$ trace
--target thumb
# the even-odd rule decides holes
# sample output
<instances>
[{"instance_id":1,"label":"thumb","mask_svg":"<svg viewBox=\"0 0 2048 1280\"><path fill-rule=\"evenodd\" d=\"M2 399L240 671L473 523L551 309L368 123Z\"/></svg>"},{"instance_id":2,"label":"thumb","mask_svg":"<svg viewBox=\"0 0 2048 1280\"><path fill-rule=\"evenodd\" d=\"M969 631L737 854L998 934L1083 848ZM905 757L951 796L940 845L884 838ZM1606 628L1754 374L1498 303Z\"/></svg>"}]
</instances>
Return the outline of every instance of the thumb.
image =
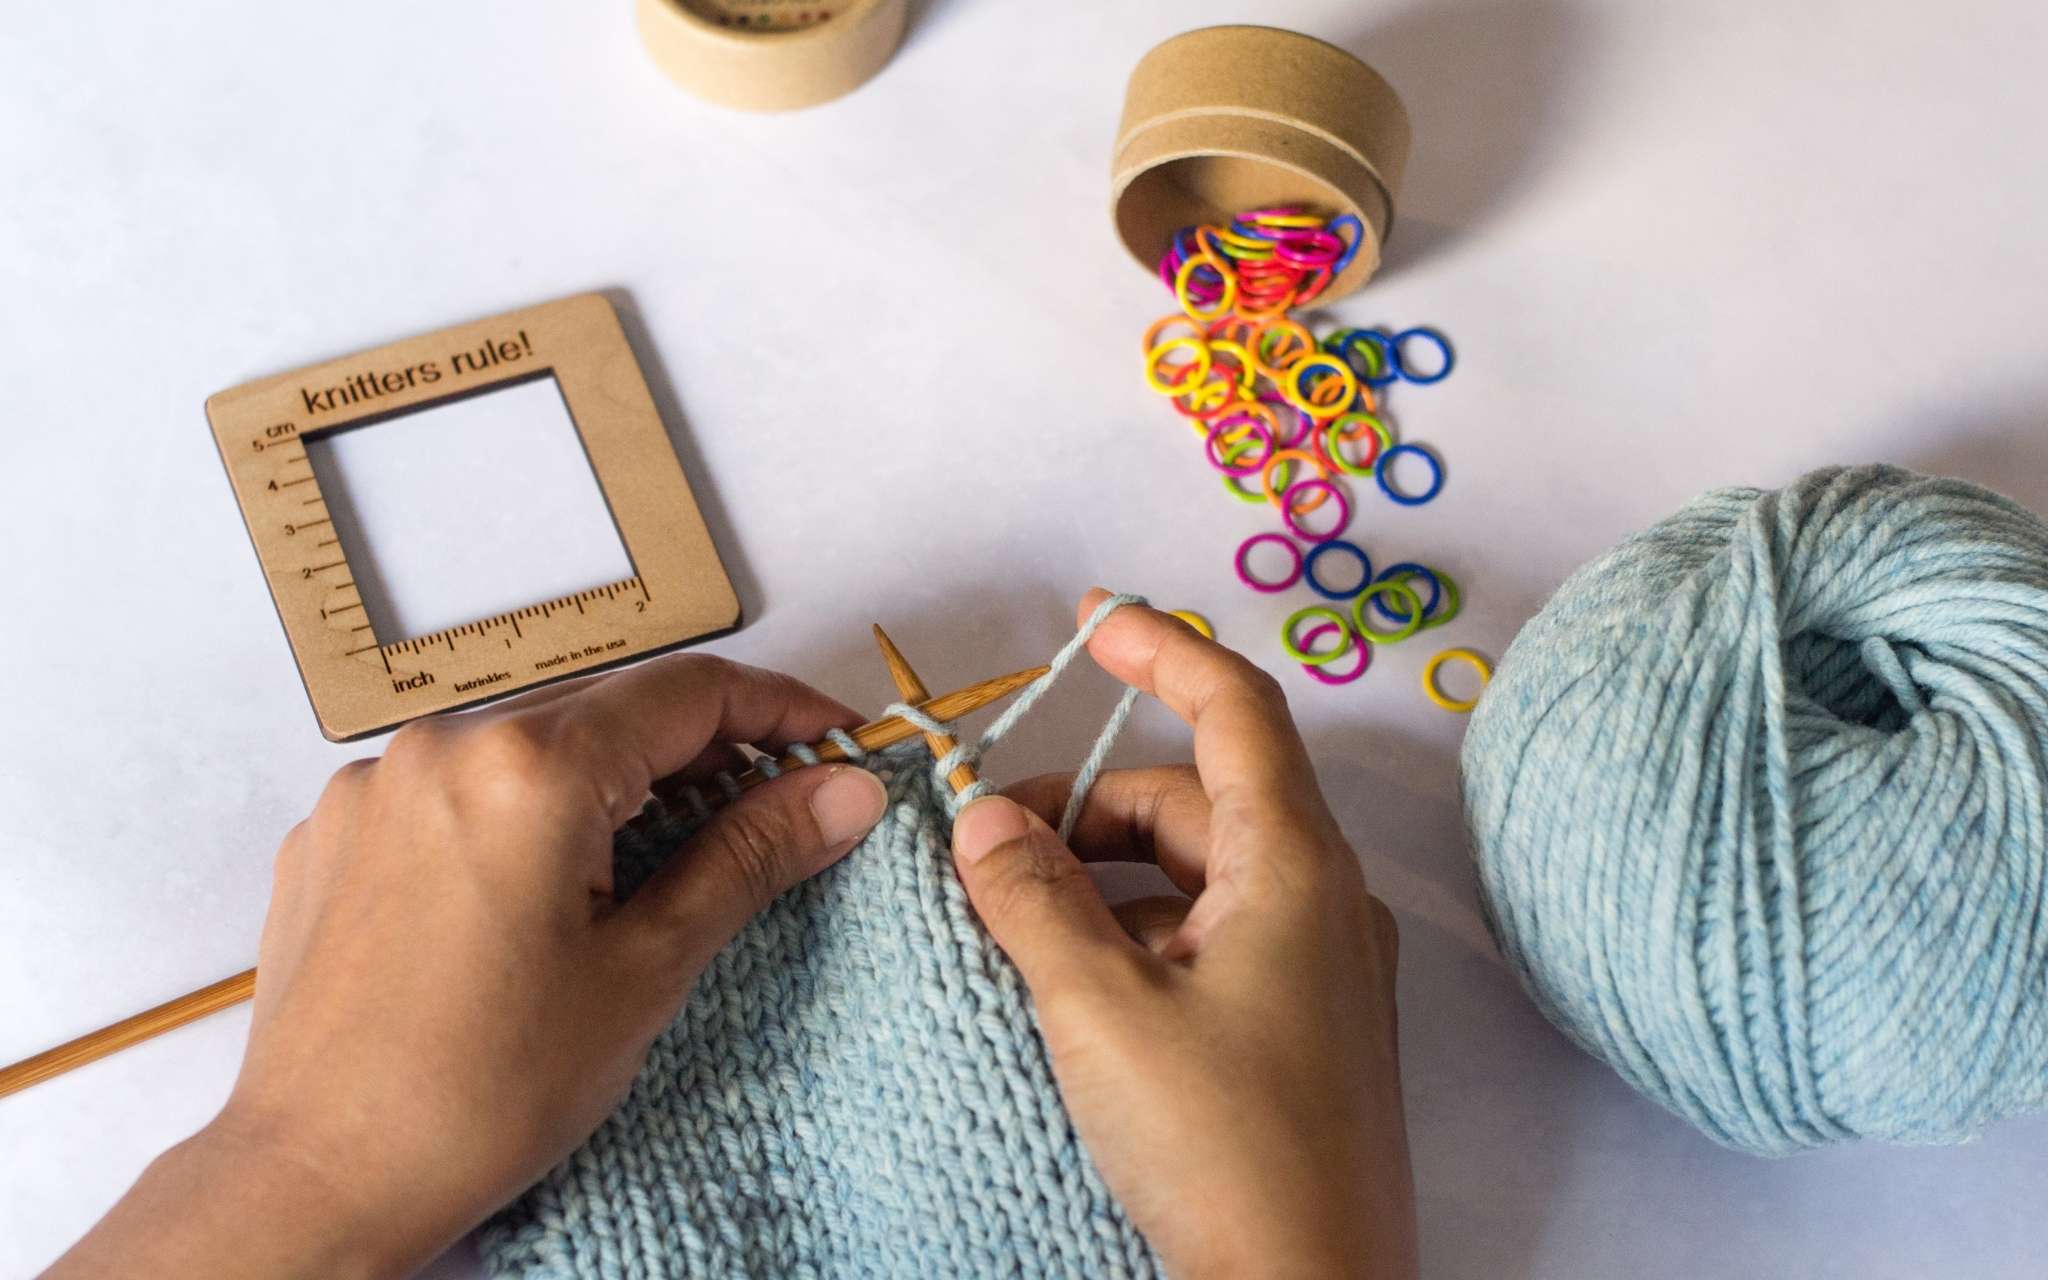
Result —
<instances>
[{"instance_id":1,"label":"thumb","mask_svg":"<svg viewBox=\"0 0 2048 1280\"><path fill-rule=\"evenodd\" d=\"M834 765L795 770L751 791L712 816L626 904L621 913L630 929L653 936L662 963L672 967L680 961L690 981L759 912L780 894L844 856L880 820L887 803L885 788L873 774L854 766Z\"/></svg>"},{"instance_id":2,"label":"thumb","mask_svg":"<svg viewBox=\"0 0 2048 1280\"><path fill-rule=\"evenodd\" d=\"M972 906L1038 998L1113 972L1108 963L1120 957L1142 955L1116 920L1080 861L1041 818L1004 796L992 795L972 801L956 817L953 840L956 865Z\"/></svg>"}]
</instances>

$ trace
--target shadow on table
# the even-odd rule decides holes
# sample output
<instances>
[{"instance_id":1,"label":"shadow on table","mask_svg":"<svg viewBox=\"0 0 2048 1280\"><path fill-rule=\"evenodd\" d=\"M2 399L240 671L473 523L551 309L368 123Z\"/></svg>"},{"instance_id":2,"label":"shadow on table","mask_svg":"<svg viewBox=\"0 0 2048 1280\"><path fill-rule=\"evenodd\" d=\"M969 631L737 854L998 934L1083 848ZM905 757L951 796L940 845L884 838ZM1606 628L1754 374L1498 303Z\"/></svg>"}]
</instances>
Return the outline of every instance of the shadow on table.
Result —
<instances>
[{"instance_id":1,"label":"shadow on table","mask_svg":"<svg viewBox=\"0 0 2048 1280\"><path fill-rule=\"evenodd\" d=\"M1310 733L1309 749L1334 814L1360 854L1370 888L1394 909L1402 931L1399 1003L1404 1088L1420 1209L1425 1273L1437 1277L1508 1277L1529 1274L1552 1215L1551 1202L1569 1161L1581 1109L1574 1103L1593 1080L1589 1063L1539 1016L1499 957L1481 917L1457 787L1457 760L1446 748L1367 721Z\"/></svg>"},{"instance_id":2,"label":"shadow on table","mask_svg":"<svg viewBox=\"0 0 2048 1280\"><path fill-rule=\"evenodd\" d=\"M1570 80L1583 72L1599 46L1584 12L1569 0L1439 0L1415 4L1342 44L1384 74L1400 94L1410 113L1414 139L1383 272L1393 272L1439 253L1463 235L1503 213L1532 183L1543 159L1569 127Z\"/></svg>"},{"instance_id":3,"label":"shadow on table","mask_svg":"<svg viewBox=\"0 0 2048 1280\"><path fill-rule=\"evenodd\" d=\"M962 0L908 0L906 11L906 28L904 43L906 47L918 40L926 37L952 18L953 11L961 7Z\"/></svg>"}]
</instances>

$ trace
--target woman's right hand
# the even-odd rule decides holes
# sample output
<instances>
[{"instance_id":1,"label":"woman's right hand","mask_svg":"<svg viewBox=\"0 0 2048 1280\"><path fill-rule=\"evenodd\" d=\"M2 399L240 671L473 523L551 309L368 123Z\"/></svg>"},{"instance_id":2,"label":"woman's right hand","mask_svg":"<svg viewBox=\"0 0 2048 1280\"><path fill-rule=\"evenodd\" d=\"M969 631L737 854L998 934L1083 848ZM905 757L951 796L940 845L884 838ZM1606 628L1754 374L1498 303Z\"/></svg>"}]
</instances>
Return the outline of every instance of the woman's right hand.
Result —
<instances>
[{"instance_id":1,"label":"woman's right hand","mask_svg":"<svg viewBox=\"0 0 2048 1280\"><path fill-rule=\"evenodd\" d=\"M1064 805L1067 777L1043 777L967 806L954 827L955 862L974 907L1031 989L1064 1103L1103 1177L1174 1276L1410 1277L1417 1273L1415 1208L1399 1082L1395 1009L1396 929L1389 910L1367 891L1357 859L1328 810L1278 684L1249 662L1159 611L1128 607L1104 621L1088 648L1106 672L1161 699L1193 728L1195 766L1105 773L1092 790L1069 849L1044 820ZM1187 898L1144 900L1111 910L1092 883L1083 861L1155 861ZM1084 619L1104 596L1093 592L1079 606Z\"/></svg>"}]
</instances>

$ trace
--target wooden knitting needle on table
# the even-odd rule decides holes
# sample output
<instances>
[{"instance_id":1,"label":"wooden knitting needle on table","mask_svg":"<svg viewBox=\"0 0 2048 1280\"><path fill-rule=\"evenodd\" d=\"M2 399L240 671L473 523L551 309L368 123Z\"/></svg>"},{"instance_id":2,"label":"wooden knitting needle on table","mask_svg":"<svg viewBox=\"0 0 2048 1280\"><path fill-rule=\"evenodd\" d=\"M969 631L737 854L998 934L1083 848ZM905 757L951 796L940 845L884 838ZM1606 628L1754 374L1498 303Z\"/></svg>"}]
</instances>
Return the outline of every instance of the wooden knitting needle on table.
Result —
<instances>
[{"instance_id":1,"label":"wooden knitting needle on table","mask_svg":"<svg viewBox=\"0 0 2048 1280\"><path fill-rule=\"evenodd\" d=\"M257 971L251 969L0 1069L0 1098L253 997ZM952 720L985 706L1047 674L1043 666L987 680L930 700L906 698L935 719ZM918 728L894 716L869 722L850 732L850 738L864 750L875 751L917 735ZM845 750L829 741L816 744L813 749L820 762L846 760ZM767 781L768 776L756 768L736 779L743 790ZM803 766L793 754L779 762L786 770Z\"/></svg>"},{"instance_id":2,"label":"wooden knitting needle on table","mask_svg":"<svg viewBox=\"0 0 2048 1280\"><path fill-rule=\"evenodd\" d=\"M147 1010L6 1067L0 1070L0 1097L10 1094L253 997L257 972L253 968Z\"/></svg>"},{"instance_id":3,"label":"wooden knitting needle on table","mask_svg":"<svg viewBox=\"0 0 2048 1280\"><path fill-rule=\"evenodd\" d=\"M895 644L878 624L873 625L874 635L900 695L906 703L919 704L930 698L927 689ZM955 794L959 794L979 779L973 766L962 761L948 774L948 781ZM923 736L935 759L942 758L957 747L957 741L950 734L925 732Z\"/></svg>"}]
</instances>

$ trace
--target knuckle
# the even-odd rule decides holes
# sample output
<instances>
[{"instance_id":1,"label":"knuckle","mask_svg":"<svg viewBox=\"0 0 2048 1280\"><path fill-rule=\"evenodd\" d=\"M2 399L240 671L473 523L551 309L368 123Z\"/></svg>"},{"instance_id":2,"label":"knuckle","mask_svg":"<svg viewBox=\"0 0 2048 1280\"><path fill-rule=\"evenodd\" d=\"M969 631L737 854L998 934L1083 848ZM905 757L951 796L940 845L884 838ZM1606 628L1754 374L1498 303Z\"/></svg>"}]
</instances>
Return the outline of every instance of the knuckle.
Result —
<instances>
[{"instance_id":1,"label":"knuckle","mask_svg":"<svg viewBox=\"0 0 2048 1280\"><path fill-rule=\"evenodd\" d=\"M1287 712L1288 704L1285 689L1277 678L1269 672L1248 662L1242 662L1243 670L1238 673L1237 682L1246 697L1267 711Z\"/></svg>"},{"instance_id":2,"label":"knuckle","mask_svg":"<svg viewBox=\"0 0 2048 1280\"><path fill-rule=\"evenodd\" d=\"M589 735L576 720L549 715L503 717L479 728L462 743L454 767L467 796L492 807L513 807L540 799L558 798L566 783L559 762L581 758Z\"/></svg>"},{"instance_id":3,"label":"knuckle","mask_svg":"<svg viewBox=\"0 0 2048 1280\"><path fill-rule=\"evenodd\" d=\"M722 816L713 837L733 885L752 903L764 905L778 895L785 883L791 836L785 823L761 806L733 809Z\"/></svg>"},{"instance_id":4,"label":"knuckle","mask_svg":"<svg viewBox=\"0 0 2048 1280\"><path fill-rule=\"evenodd\" d=\"M521 715L497 719L478 728L463 745L464 753L474 765L486 768L529 768L546 759L554 749L557 734L549 724L550 717Z\"/></svg>"},{"instance_id":5,"label":"knuckle","mask_svg":"<svg viewBox=\"0 0 2048 1280\"><path fill-rule=\"evenodd\" d=\"M983 897L989 911L1000 916L1011 915L1038 902L1072 893L1084 885L1093 888L1082 865L1063 848L1026 837L992 851L987 859L1001 870L989 881Z\"/></svg>"},{"instance_id":6,"label":"knuckle","mask_svg":"<svg viewBox=\"0 0 2048 1280\"><path fill-rule=\"evenodd\" d=\"M751 677L757 670L717 655L697 653L685 653L665 656L656 660L678 676L688 676L691 681L709 687Z\"/></svg>"},{"instance_id":7,"label":"knuckle","mask_svg":"<svg viewBox=\"0 0 2048 1280\"><path fill-rule=\"evenodd\" d=\"M1161 767L1157 785L1140 792L1138 798L1125 815L1124 838L1132 849L1153 857L1158 856L1158 835L1169 807L1193 800L1206 801L1206 794L1197 771L1191 764Z\"/></svg>"},{"instance_id":8,"label":"knuckle","mask_svg":"<svg viewBox=\"0 0 2048 1280\"><path fill-rule=\"evenodd\" d=\"M346 804L366 786L374 775L376 763L373 759L357 759L341 766L328 779L316 804L316 810ZM307 824L301 822L294 830L298 830Z\"/></svg>"},{"instance_id":9,"label":"knuckle","mask_svg":"<svg viewBox=\"0 0 2048 1280\"><path fill-rule=\"evenodd\" d=\"M1169 788L1184 792L1191 791L1199 794L1203 790L1199 772L1193 764L1186 762L1162 767Z\"/></svg>"},{"instance_id":10,"label":"knuckle","mask_svg":"<svg viewBox=\"0 0 2048 1280\"><path fill-rule=\"evenodd\" d=\"M1277 678L1261 667L1234 653L1226 653L1202 673L1196 686L1193 700L1198 715L1212 705L1240 700L1267 719L1289 715L1285 690Z\"/></svg>"},{"instance_id":11,"label":"knuckle","mask_svg":"<svg viewBox=\"0 0 2048 1280\"><path fill-rule=\"evenodd\" d=\"M400 727L387 742L384 754L386 758L411 766L438 753L446 736L446 730L441 720L435 716L409 722Z\"/></svg>"},{"instance_id":12,"label":"knuckle","mask_svg":"<svg viewBox=\"0 0 2048 1280\"><path fill-rule=\"evenodd\" d=\"M309 839L309 820L301 820L291 827L280 842L273 860L273 881L281 881L289 877L304 860L305 847Z\"/></svg>"}]
</instances>

